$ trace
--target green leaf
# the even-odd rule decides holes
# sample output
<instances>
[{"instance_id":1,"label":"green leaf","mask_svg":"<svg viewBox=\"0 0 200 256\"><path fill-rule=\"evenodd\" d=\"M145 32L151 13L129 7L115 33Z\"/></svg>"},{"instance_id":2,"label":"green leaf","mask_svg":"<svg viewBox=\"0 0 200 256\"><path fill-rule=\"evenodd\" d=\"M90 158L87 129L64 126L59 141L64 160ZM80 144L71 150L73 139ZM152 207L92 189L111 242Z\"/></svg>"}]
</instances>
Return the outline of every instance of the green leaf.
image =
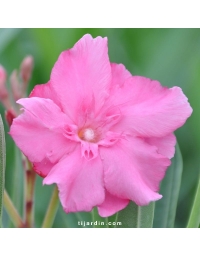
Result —
<instances>
[{"instance_id":1,"label":"green leaf","mask_svg":"<svg viewBox=\"0 0 200 256\"><path fill-rule=\"evenodd\" d=\"M154 211L155 203L153 202L151 203L147 206L139 206L132 202L130 202L128 206L123 210L119 212L117 218L116 223L116 227L125 228L152 228L153 223ZM119 225L119 222L121 222L121 225Z\"/></svg>"},{"instance_id":2,"label":"green leaf","mask_svg":"<svg viewBox=\"0 0 200 256\"><path fill-rule=\"evenodd\" d=\"M172 159L172 163L170 167L168 169L166 173L166 175L161 185L160 192L163 196L162 200L157 201L155 205L155 212L154 223L153 227L158 228L170 228L174 227L175 218L176 212L179 193L181 181L183 165L181 153L178 144L177 144L174 158Z\"/></svg>"},{"instance_id":3,"label":"green leaf","mask_svg":"<svg viewBox=\"0 0 200 256\"><path fill-rule=\"evenodd\" d=\"M22 29L18 28L19 29L13 28L1 28L0 31L0 53L4 51L8 44L20 33Z\"/></svg>"},{"instance_id":4,"label":"green leaf","mask_svg":"<svg viewBox=\"0 0 200 256\"><path fill-rule=\"evenodd\" d=\"M6 160L5 151L5 144L4 129L2 120L0 115L0 226L1 228L2 217L3 199L4 190L5 174L5 158Z\"/></svg>"},{"instance_id":5,"label":"green leaf","mask_svg":"<svg viewBox=\"0 0 200 256\"><path fill-rule=\"evenodd\" d=\"M190 215L188 223L187 228L199 228L200 220L200 177L199 179L198 186L196 192L196 193L193 204Z\"/></svg>"}]
</instances>

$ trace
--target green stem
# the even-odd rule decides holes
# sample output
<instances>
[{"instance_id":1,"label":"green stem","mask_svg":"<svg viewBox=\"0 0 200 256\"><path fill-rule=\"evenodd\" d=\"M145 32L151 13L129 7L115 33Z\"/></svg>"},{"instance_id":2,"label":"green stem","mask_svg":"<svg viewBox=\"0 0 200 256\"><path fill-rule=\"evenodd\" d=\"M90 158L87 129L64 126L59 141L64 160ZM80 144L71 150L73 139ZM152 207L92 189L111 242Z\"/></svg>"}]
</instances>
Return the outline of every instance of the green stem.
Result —
<instances>
[{"instance_id":1,"label":"green stem","mask_svg":"<svg viewBox=\"0 0 200 256\"><path fill-rule=\"evenodd\" d=\"M53 192L52 195L47 211L42 225L42 228L48 228L52 227L56 214L58 207L59 203L58 196L58 191L57 187L55 187Z\"/></svg>"},{"instance_id":2,"label":"green stem","mask_svg":"<svg viewBox=\"0 0 200 256\"><path fill-rule=\"evenodd\" d=\"M115 221L115 225L114 228L117 228L117 223L118 215L119 213L117 211L116 215L114 223Z\"/></svg>"},{"instance_id":3,"label":"green stem","mask_svg":"<svg viewBox=\"0 0 200 256\"><path fill-rule=\"evenodd\" d=\"M25 171L25 207L25 219L26 227L33 227L34 221L34 212L33 208L34 202L33 197L34 199L34 189L36 177L36 173L31 170L26 170L28 171Z\"/></svg>"},{"instance_id":4,"label":"green stem","mask_svg":"<svg viewBox=\"0 0 200 256\"><path fill-rule=\"evenodd\" d=\"M19 214L17 210L13 204L13 203L10 198L8 194L5 189L4 194L4 206L11 220L15 226L15 227L20 228L25 227L25 225L22 220L22 219Z\"/></svg>"},{"instance_id":5,"label":"green stem","mask_svg":"<svg viewBox=\"0 0 200 256\"><path fill-rule=\"evenodd\" d=\"M188 223L187 228L198 228L200 223L200 179L199 177L198 186L196 192L196 193L193 204L189 219Z\"/></svg>"},{"instance_id":6,"label":"green stem","mask_svg":"<svg viewBox=\"0 0 200 256\"><path fill-rule=\"evenodd\" d=\"M107 218L103 218L100 216L99 216L97 208L95 208L97 207L93 208L92 212L92 216L93 228L108 228L108 220Z\"/></svg>"},{"instance_id":7,"label":"green stem","mask_svg":"<svg viewBox=\"0 0 200 256\"><path fill-rule=\"evenodd\" d=\"M25 217L24 215L25 223L26 227L29 228L33 227L34 223L34 207L33 209L34 203L34 189L35 187L36 173L33 171L32 164L22 153L22 162L24 170L24 211Z\"/></svg>"}]
</instances>

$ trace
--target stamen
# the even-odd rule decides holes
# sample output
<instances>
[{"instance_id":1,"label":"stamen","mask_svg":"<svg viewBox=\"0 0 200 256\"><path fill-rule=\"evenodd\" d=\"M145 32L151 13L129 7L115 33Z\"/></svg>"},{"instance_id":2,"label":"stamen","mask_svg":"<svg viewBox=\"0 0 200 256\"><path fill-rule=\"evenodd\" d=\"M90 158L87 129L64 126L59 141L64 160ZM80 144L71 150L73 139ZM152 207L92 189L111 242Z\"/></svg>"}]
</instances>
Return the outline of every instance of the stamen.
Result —
<instances>
[{"instance_id":1,"label":"stamen","mask_svg":"<svg viewBox=\"0 0 200 256\"><path fill-rule=\"evenodd\" d=\"M95 141L95 133L93 129L89 128L84 128L86 129L81 130L78 134L81 139L86 141L90 141L89 142Z\"/></svg>"}]
</instances>

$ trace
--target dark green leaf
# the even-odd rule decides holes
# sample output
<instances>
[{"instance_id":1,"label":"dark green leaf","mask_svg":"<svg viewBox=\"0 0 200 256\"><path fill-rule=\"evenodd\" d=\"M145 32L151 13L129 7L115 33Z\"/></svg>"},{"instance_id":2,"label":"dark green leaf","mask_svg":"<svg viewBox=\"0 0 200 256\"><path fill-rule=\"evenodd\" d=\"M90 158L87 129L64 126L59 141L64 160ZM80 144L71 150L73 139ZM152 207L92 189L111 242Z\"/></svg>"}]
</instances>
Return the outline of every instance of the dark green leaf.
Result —
<instances>
[{"instance_id":1,"label":"dark green leaf","mask_svg":"<svg viewBox=\"0 0 200 256\"><path fill-rule=\"evenodd\" d=\"M2 214L3 202L3 198L5 178L5 158L6 160L5 151L5 144L4 129L2 120L0 115L0 225L1 227Z\"/></svg>"},{"instance_id":2,"label":"dark green leaf","mask_svg":"<svg viewBox=\"0 0 200 256\"><path fill-rule=\"evenodd\" d=\"M154 210L155 205L154 202L151 203L147 206L139 206L132 202L130 202L128 206L123 210L118 213L118 216L116 222L116 227L125 228L151 228L153 224ZM121 222L121 225L119 225L119 222Z\"/></svg>"},{"instance_id":3,"label":"dark green leaf","mask_svg":"<svg viewBox=\"0 0 200 256\"><path fill-rule=\"evenodd\" d=\"M174 158L172 159L172 163L170 167L168 169L166 173L166 175L163 181L162 182L160 192L163 196L164 197L160 200L156 202L155 209L154 225L152 225L156 228L170 228L174 227L174 224L176 212L179 193L181 181L182 173L183 166L181 153L178 144L177 144Z\"/></svg>"}]
</instances>

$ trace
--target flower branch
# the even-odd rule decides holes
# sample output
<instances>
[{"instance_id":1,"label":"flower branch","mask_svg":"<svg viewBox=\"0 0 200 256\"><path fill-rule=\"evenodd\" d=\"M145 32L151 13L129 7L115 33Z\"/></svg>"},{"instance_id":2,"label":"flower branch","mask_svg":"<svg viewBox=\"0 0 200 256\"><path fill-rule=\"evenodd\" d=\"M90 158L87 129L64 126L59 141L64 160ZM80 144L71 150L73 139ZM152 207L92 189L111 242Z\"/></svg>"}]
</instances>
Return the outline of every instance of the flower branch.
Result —
<instances>
[{"instance_id":1,"label":"flower branch","mask_svg":"<svg viewBox=\"0 0 200 256\"><path fill-rule=\"evenodd\" d=\"M50 202L46 213L45 216L42 226L42 228L51 228L56 215L59 203L58 196L58 190L56 186L55 187L53 191L52 196L50 200Z\"/></svg>"},{"instance_id":2,"label":"flower branch","mask_svg":"<svg viewBox=\"0 0 200 256\"><path fill-rule=\"evenodd\" d=\"M19 214L13 203L8 194L6 190L4 192L4 205L5 209L9 216L15 227L20 228L22 228L26 226Z\"/></svg>"},{"instance_id":3,"label":"flower branch","mask_svg":"<svg viewBox=\"0 0 200 256\"><path fill-rule=\"evenodd\" d=\"M25 164L25 219L26 227L33 227L34 221L34 190L36 177L36 173L32 170L32 166L26 157L25 161L26 165ZM27 165L28 168L26 168Z\"/></svg>"}]
</instances>

